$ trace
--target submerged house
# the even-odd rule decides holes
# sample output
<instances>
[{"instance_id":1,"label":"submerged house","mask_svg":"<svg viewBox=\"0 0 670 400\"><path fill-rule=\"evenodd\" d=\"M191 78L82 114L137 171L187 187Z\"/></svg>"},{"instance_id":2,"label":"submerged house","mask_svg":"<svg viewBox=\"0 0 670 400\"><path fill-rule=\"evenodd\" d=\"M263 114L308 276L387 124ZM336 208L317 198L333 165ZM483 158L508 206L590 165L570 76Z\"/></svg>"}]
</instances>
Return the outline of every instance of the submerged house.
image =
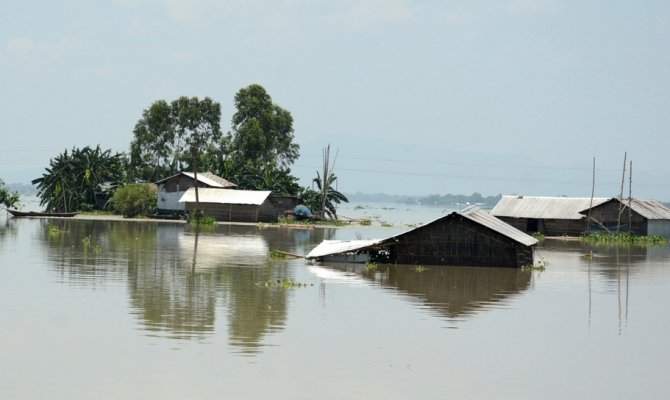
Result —
<instances>
[{"instance_id":1,"label":"submerged house","mask_svg":"<svg viewBox=\"0 0 670 400\"><path fill-rule=\"evenodd\" d=\"M198 192L200 207L205 215L213 216L217 221L236 222L276 222L279 216L292 209L297 205L297 199L290 197L278 197L272 196L270 191L261 191L207 188L200 188ZM178 201L183 204L186 211L193 213L196 207L195 198L195 188L189 188Z\"/></svg>"},{"instance_id":2,"label":"submerged house","mask_svg":"<svg viewBox=\"0 0 670 400\"><path fill-rule=\"evenodd\" d=\"M370 260L387 263L429 265L480 266L499 267L520 267L533 264L533 246L537 244L537 240L473 206L460 212L455 212L422 226L401 234L385 239L342 241L324 241L310 252L305 258L319 261L334 262L363 262Z\"/></svg>"},{"instance_id":3,"label":"submerged house","mask_svg":"<svg viewBox=\"0 0 670 400\"><path fill-rule=\"evenodd\" d=\"M657 201L649 200L626 199L612 198L591 208L590 213L588 208L580 212L586 217L590 217L590 222L589 227L591 231L596 230L607 230L611 232L617 231L617 223L619 232L630 232L636 235L657 235L670 238L670 208Z\"/></svg>"},{"instance_id":4,"label":"submerged house","mask_svg":"<svg viewBox=\"0 0 670 400\"><path fill-rule=\"evenodd\" d=\"M185 194L187 190L196 186L195 174L192 172L180 172L180 173L161 180L156 182L157 188L157 206L160 213L183 213L185 209L185 204L180 202L181 197ZM197 173L197 184L199 188L207 188L230 189L235 188L236 185L210 172Z\"/></svg>"},{"instance_id":5,"label":"submerged house","mask_svg":"<svg viewBox=\"0 0 670 400\"><path fill-rule=\"evenodd\" d=\"M605 202L609 199L604 198L546 197L520 196L502 196L502 198L489 213L494 216L522 231L528 233L539 232L548 236L578 236L585 232L587 225L586 216L580 212L589 208Z\"/></svg>"}]
</instances>

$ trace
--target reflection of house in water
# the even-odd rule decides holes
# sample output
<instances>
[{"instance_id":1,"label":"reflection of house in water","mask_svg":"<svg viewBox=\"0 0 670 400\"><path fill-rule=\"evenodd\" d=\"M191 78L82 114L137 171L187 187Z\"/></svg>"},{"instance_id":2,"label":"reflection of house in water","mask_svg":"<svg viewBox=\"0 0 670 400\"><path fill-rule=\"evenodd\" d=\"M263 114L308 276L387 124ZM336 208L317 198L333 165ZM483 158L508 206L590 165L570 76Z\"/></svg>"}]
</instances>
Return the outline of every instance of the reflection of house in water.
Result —
<instances>
[{"instance_id":1,"label":"reflection of house in water","mask_svg":"<svg viewBox=\"0 0 670 400\"><path fill-rule=\"evenodd\" d=\"M287 261L270 261L267 256L268 249L291 249L295 246L307 246L332 234L332 230L322 229L291 231L276 227L260 227L255 225L225 224L215 226L211 231L203 232L196 236L189 226L168 222L149 222L84 220L14 221L6 227L0 223L0 244L3 244L3 232L18 224L40 224L38 238L42 242L43 252L48 261L49 269L58 275L59 280L80 286L92 287L114 285L127 289L129 312L134 316L140 329L147 334L178 339L204 338L227 324L230 344L240 354L253 354L259 352L268 335L283 329L287 319L288 301L291 291L276 287L266 287L262 282L293 278L293 269ZM49 235L48 222L59 227L65 234ZM84 239L95 245L100 245L99 253L83 246Z\"/></svg>"},{"instance_id":2,"label":"reflection of house in water","mask_svg":"<svg viewBox=\"0 0 670 400\"><path fill-rule=\"evenodd\" d=\"M390 265L381 267L375 272L371 272L359 264L331 264L324 267L316 267L312 272L326 280L339 280L355 285L361 285L363 280L373 281L383 286L398 290L419 300L440 314L449 318L455 318L491 308L496 304L503 303L513 296L527 289L531 283L532 271L525 269L479 267L436 267L426 268L417 273L416 267L405 265Z\"/></svg>"},{"instance_id":3,"label":"reflection of house in water","mask_svg":"<svg viewBox=\"0 0 670 400\"><path fill-rule=\"evenodd\" d=\"M174 337L183 338L203 335L215 329L217 308L223 307L228 316L229 342L243 354L253 354L259 351L267 334L283 329L287 315L287 290L264 287L260 282L277 280L289 276L287 266L278 265L270 266L267 256L269 239L275 231L260 232L256 226L236 225L217 226L211 231L196 234L182 225L170 224L160 224L156 233L157 243L153 262L149 261L134 272L131 291L132 302L147 329L154 332L163 331Z\"/></svg>"},{"instance_id":4,"label":"reflection of house in water","mask_svg":"<svg viewBox=\"0 0 670 400\"><path fill-rule=\"evenodd\" d=\"M224 235L201 232L198 234L187 231L178 237L178 248L181 257L191 260L195 260L195 270L225 266L262 266L267 265L267 255L269 251L268 245L261 235L257 234L253 235Z\"/></svg>"}]
</instances>

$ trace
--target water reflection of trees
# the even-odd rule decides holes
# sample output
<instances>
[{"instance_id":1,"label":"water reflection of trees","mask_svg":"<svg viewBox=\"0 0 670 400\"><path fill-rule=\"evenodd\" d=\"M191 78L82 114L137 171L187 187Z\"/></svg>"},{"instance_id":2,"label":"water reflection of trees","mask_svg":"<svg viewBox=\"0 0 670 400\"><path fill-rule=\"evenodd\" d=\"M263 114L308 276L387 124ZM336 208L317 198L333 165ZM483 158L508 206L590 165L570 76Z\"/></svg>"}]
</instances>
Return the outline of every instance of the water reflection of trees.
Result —
<instances>
[{"instance_id":1,"label":"water reflection of trees","mask_svg":"<svg viewBox=\"0 0 670 400\"><path fill-rule=\"evenodd\" d=\"M460 317L491 308L496 304L500 304L506 301L511 297L527 289L531 283L532 271L526 269L512 268L458 267L438 266L417 270L415 266L399 265L380 265L376 271L369 271L360 265L349 265L337 266L333 265L327 267L343 271L352 271L365 278L376 282L385 287L400 291L417 299L440 314L451 319Z\"/></svg>"},{"instance_id":2,"label":"water reflection of trees","mask_svg":"<svg viewBox=\"0 0 670 400\"><path fill-rule=\"evenodd\" d=\"M292 277L292 270L285 261L270 261L266 255L271 248L298 253L302 247L309 248L334 233L324 229L292 230L252 225L220 225L210 230L196 233L193 229L182 224L121 221L60 220L54 221L43 220L39 236L46 246L49 266L65 280L83 286L106 285L111 280L123 281L127 287L131 310L145 331L152 335L183 339L205 337L216 329L217 305L221 306L227 316L229 341L240 353L251 354L258 352L267 334L283 329L287 316L289 290L278 287L267 287L259 283ZM93 244L84 246L85 239Z\"/></svg>"},{"instance_id":3,"label":"water reflection of trees","mask_svg":"<svg viewBox=\"0 0 670 400\"><path fill-rule=\"evenodd\" d=\"M286 265L277 265L273 267L268 265L260 268L226 268L225 283L223 290L223 298L227 306L228 314L229 343L242 353L251 354L258 352L261 345L263 337L269 333L283 329L287 316L289 290L281 287L273 286L267 287L259 283L285 278L290 274Z\"/></svg>"},{"instance_id":4,"label":"water reflection of trees","mask_svg":"<svg viewBox=\"0 0 670 400\"><path fill-rule=\"evenodd\" d=\"M122 227L118 222L62 219L42 219L35 222L40 224L39 238L46 244L49 266L66 280L79 285L91 285L106 284L103 278L116 280L123 279L124 273L122 259L116 249L119 241L127 241L128 230ZM143 244L151 245L145 241L152 235L134 235L138 242L134 244L136 248ZM150 227L141 227L141 231L147 228L151 231Z\"/></svg>"},{"instance_id":5,"label":"water reflection of trees","mask_svg":"<svg viewBox=\"0 0 670 400\"><path fill-rule=\"evenodd\" d=\"M17 229L17 225L13 218L8 218L0 216L0 250L4 246L5 242L8 238L16 237Z\"/></svg>"}]
</instances>

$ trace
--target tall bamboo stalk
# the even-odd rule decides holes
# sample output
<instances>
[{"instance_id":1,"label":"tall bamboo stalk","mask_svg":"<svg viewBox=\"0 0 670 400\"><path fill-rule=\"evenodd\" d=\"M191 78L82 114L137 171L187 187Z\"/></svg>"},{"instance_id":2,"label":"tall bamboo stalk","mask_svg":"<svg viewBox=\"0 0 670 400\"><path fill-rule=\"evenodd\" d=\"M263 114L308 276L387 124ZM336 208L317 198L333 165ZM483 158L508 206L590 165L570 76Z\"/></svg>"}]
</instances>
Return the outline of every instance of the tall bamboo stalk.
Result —
<instances>
[{"instance_id":1,"label":"tall bamboo stalk","mask_svg":"<svg viewBox=\"0 0 670 400\"><path fill-rule=\"evenodd\" d=\"M623 168L621 185L621 189L619 199L619 206L617 218L617 228L616 232L619 233L620 231L621 216L623 209L623 194L625 178L626 166L627 152L625 152L624 155Z\"/></svg>"},{"instance_id":2,"label":"tall bamboo stalk","mask_svg":"<svg viewBox=\"0 0 670 400\"><path fill-rule=\"evenodd\" d=\"M632 231L632 211L631 207L632 199L632 159L629 164L629 186L628 207L628 232L631 233Z\"/></svg>"},{"instance_id":3,"label":"tall bamboo stalk","mask_svg":"<svg viewBox=\"0 0 670 400\"><path fill-rule=\"evenodd\" d=\"M590 202L590 205L587 218L587 222L586 233L588 234L590 228L591 216L591 210L593 206L593 201L595 190L595 171L596 159L597 158L593 157L592 178L592 190Z\"/></svg>"}]
</instances>

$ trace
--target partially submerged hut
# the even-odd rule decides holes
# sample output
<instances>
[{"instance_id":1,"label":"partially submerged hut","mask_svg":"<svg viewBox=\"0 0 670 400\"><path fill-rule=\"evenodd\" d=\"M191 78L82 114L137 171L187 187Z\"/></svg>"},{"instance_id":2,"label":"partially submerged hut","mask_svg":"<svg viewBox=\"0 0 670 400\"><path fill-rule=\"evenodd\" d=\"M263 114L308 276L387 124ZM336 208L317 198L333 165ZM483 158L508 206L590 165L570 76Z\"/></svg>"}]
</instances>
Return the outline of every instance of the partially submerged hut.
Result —
<instances>
[{"instance_id":1,"label":"partially submerged hut","mask_svg":"<svg viewBox=\"0 0 670 400\"><path fill-rule=\"evenodd\" d=\"M576 197L544 197L522 196L503 196L490 213L490 214L520 230L527 233L539 232L548 236L578 236L585 232L587 225L585 216L579 212L594 206L601 204L609 199L604 198Z\"/></svg>"},{"instance_id":2,"label":"partially submerged hut","mask_svg":"<svg viewBox=\"0 0 670 400\"><path fill-rule=\"evenodd\" d=\"M454 212L425 225L386 239L359 240L353 241L325 241L311 251L306 258L321 261L363 262L369 260L402 264L513 267L519 267L533 264L533 246L537 244L537 240L475 207L458 212Z\"/></svg>"},{"instance_id":3,"label":"partially submerged hut","mask_svg":"<svg viewBox=\"0 0 670 400\"><path fill-rule=\"evenodd\" d=\"M204 214L214 217L217 221L238 222L276 222L280 216L297 205L297 199L290 197L272 197L270 191L260 191L227 189L201 188L198 192L200 207ZM186 191L179 200L192 215L196 208L195 197L195 187Z\"/></svg>"},{"instance_id":4,"label":"partially submerged hut","mask_svg":"<svg viewBox=\"0 0 670 400\"><path fill-rule=\"evenodd\" d=\"M185 194L187 190L196 186L195 174L192 172L181 172L177 174L155 182L157 186L157 206L159 213L183 213L185 209L185 204L180 202L181 197ZM236 185L210 172L197 173L197 187L203 188L233 189Z\"/></svg>"},{"instance_id":5,"label":"partially submerged hut","mask_svg":"<svg viewBox=\"0 0 670 400\"><path fill-rule=\"evenodd\" d=\"M622 232L629 232L636 235L657 235L670 238L670 208L657 201L649 200L626 199L612 198L590 209L590 214L588 208L581 211L584 216L590 216L590 231L596 231L600 230L613 232L617 231Z\"/></svg>"}]
</instances>

